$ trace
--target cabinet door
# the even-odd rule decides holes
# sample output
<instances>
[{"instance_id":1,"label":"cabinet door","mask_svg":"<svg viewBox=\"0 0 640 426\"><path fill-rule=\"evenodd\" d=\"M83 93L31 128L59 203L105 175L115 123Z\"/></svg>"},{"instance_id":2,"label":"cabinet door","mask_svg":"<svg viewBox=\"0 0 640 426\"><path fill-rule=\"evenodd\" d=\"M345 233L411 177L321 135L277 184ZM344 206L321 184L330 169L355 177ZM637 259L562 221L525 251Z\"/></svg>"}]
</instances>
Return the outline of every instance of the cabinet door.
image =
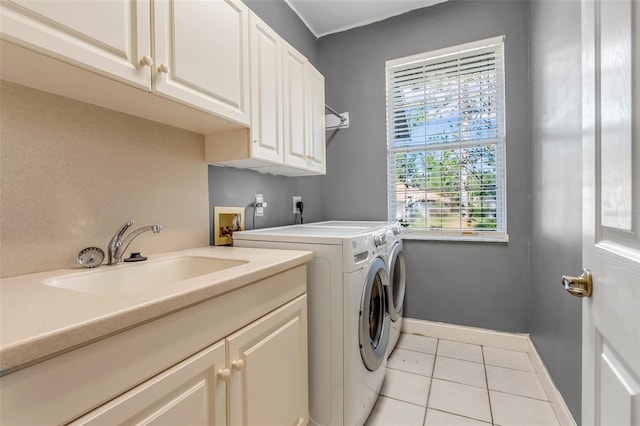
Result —
<instances>
[{"instance_id":1,"label":"cabinet door","mask_svg":"<svg viewBox=\"0 0 640 426\"><path fill-rule=\"evenodd\" d=\"M281 58L282 40L276 33L254 14L250 14L251 53L251 82L252 86L251 135L251 157L257 159L261 159L280 164L283 162L282 143L282 69Z\"/></svg>"},{"instance_id":2,"label":"cabinet door","mask_svg":"<svg viewBox=\"0 0 640 426\"><path fill-rule=\"evenodd\" d=\"M229 371L225 371L225 351L224 340L205 349L157 376L125 393L112 401L71 423L73 425L135 425L139 424L150 425L202 425L226 425L226 395L224 378L228 378Z\"/></svg>"},{"instance_id":3,"label":"cabinet door","mask_svg":"<svg viewBox=\"0 0 640 426\"><path fill-rule=\"evenodd\" d=\"M306 424L308 417L307 325L305 294L227 338L228 355L232 372L230 384L230 425L261 425L265 426L298 425Z\"/></svg>"},{"instance_id":4,"label":"cabinet door","mask_svg":"<svg viewBox=\"0 0 640 426\"><path fill-rule=\"evenodd\" d=\"M58 1L10 0L3 0L0 6L0 33L2 38L13 43L92 71L136 86L150 92L151 86L151 67L143 64L141 60L145 55L149 64L151 60L150 37L150 5L148 0L109 0L83 1L62 0ZM30 70L36 72L41 70Z\"/></svg>"},{"instance_id":5,"label":"cabinet door","mask_svg":"<svg viewBox=\"0 0 640 426\"><path fill-rule=\"evenodd\" d=\"M157 93L242 124L249 125L249 102L248 83L249 79L248 30L248 8L238 0L199 1L159 0L154 2L154 60L154 89Z\"/></svg>"},{"instance_id":6,"label":"cabinet door","mask_svg":"<svg viewBox=\"0 0 640 426\"><path fill-rule=\"evenodd\" d=\"M307 109L306 100L306 73L307 59L291 47L285 44L283 50L283 71L284 141L284 164L308 169L308 160L309 156L307 138L306 113Z\"/></svg>"},{"instance_id":7,"label":"cabinet door","mask_svg":"<svg viewBox=\"0 0 640 426\"><path fill-rule=\"evenodd\" d=\"M307 82L307 128L308 138L309 168L321 174L326 174L325 151L325 115L324 111L325 105L325 88L323 75L308 63L306 72Z\"/></svg>"}]
</instances>

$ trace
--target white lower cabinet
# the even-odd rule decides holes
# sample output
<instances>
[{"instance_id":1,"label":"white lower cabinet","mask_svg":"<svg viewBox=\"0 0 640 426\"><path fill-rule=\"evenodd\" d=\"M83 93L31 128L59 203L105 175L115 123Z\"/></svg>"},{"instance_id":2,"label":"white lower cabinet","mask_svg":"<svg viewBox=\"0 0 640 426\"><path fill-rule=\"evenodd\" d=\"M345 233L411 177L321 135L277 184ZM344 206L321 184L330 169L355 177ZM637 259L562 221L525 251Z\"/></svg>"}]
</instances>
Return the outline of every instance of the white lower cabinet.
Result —
<instances>
[{"instance_id":1,"label":"white lower cabinet","mask_svg":"<svg viewBox=\"0 0 640 426\"><path fill-rule=\"evenodd\" d=\"M227 353L230 361L231 373L229 395L230 409L229 413L230 425L301 425L307 423L308 403L306 295L227 338Z\"/></svg>"},{"instance_id":2,"label":"white lower cabinet","mask_svg":"<svg viewBox=\"0 0 640 426\"><path fill-rule=\"evenodd\" d=\"M210 346L71 423L73 425L227 425L302 425L308 422L306 295L303 295L247 326L223 340Z\"/></svg>"},{"instance_id":3,"label":"white lower cabinet","mask_svg":"<svg viewBox=\"0 0 640 426\"><path fill-rule=\"evenodd\" d=\"M308 399L306 265L300 265L123 331L10 373L0 377L0 425L19 425L71 424L78 425L259 425L263 426L302 425L308 423Z\"/></svg>"},{"instance_id":4,"label":"white lower cabinet","mask_svg":"<svg viewBox=\"0 0 640 426\"><path fill-rule=\"evenodd\" d=\"M137 424L154 425L226 425L226 412L225 371L225 348L223 340L211 346L135 388L114 400L71 423L73 425L133 425Z\"/></svg>"}]
</instances>

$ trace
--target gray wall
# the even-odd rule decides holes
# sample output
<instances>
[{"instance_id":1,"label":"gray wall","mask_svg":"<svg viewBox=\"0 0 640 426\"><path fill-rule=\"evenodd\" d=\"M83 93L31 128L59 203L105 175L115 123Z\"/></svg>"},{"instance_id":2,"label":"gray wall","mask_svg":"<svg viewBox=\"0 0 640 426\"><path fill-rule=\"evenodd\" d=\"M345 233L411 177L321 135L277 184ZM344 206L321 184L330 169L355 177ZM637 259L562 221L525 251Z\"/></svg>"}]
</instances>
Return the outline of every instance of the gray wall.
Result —
<instances>
[{"instance_id":1,"label":"gray wall","mask_svg":"<svg viewBox=\"0 0 640 426\"><path fill-rule=\"evenodd\" d=\"M563 274L578 274L581 270L581 200L582 187L580 162L581 156L581 52L580 2L532 1L531 6L531 32L530 55L531 59L532 115L531 125L532 135L532 229L531 250L530 333L534 343L576 420L580 425L581 371L581 300L567 295L559 283Z\"/></svg>"},{"instance_id":2,"label":"gray wall","mask_svg":"<svg viewBox=\"0 0 640 426\"><path fill-rule=\"evenodd\" d=\"M209 190L210 240L213 245L212 224L214 206L222 206L245 207L245 224L247 229L252 229L254 193L263 193L268 206L263 217L257 217L255 223L257 228L294 224L292 208L292 196L298 195L303 197L305 222L317 221L321 219L320 201L321 197L321 177L310 177L292 178L262 174L252 171L213 166L208 167ZM317 66L317 40L295 13L283 0L244 0L245 4L291 45L308 58L311 63Z\"/></svg>"},{"instance_id":3,"label":"gray wall","mask_svg":"<svg viewBox=\"0 0 640 426\"><path fill-rule=\"evenodd\" d=\"M214 206L245 207L245 229L254 229L253 206L255 194L263 194L267 206L264 210L264 216L255 217L255 228L263 228L293 224L295 219L293 212L292 195L301 196L304 204L303 215L305 223L320 221L320 179L312 177L305 177L295 178L267 175L252 171L229 168L209 166L209 200L211 207L211 220L213 220L212 211ZM213 245L213 236L211 232L210 239Z\"/></svg>"},{"instance_id":4,"label":"gray wall","mask_svg":"<svg viewBox=\"0 0 640 426\"><path fill-rule=\"evenodd\" d=\"M509 244L497 244L407 241L408 286L405 312L408 317L510 331L528 331L528 321L530 184L528 48L529 38L529 2L479 1L450 1L360 28L324 37L319 40L319 63L326 80L326 102L340 111L349 111L351 121L350 128L338 131L328 144L327 174L322 183L322 215L324 219L372 219L383 220L387 218L385 112L385 60L499 35L506 34L506 73L508 230L510 238Z\"/></svg>"}]
</instances>

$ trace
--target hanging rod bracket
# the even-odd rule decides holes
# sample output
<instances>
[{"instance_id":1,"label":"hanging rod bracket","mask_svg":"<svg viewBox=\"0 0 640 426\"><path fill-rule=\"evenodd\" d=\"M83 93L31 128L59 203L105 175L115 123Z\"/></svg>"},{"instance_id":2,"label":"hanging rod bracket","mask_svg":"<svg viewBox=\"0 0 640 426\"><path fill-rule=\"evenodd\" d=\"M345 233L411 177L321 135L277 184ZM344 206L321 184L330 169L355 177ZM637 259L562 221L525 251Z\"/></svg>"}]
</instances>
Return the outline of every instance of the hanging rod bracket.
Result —
<instances>
[{"instance_id":1,"label":"hanging rod bracket","mask_svg":"<svg viewBox=\"0 0 640 426\"><path fill-rule=\"evenodd\" d=\"M343 129L349 127L349 112L339 113L334 109L327 105L325 107L331 114L325 115L325 130Z\"/></svg>"}]
</instances>

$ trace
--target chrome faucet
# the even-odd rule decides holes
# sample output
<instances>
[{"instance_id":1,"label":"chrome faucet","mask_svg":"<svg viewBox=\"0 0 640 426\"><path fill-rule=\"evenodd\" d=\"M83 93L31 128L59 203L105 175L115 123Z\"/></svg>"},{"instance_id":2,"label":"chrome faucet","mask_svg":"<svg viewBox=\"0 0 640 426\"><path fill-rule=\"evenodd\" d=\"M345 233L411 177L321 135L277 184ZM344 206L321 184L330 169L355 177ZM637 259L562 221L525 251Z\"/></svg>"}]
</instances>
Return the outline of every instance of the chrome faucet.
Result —
<instances>
[{"instance_id":1,"label":"chrome faucet","mask_svg":"<svg viewBox=\"0 0 640 426\"><path fill-rule=\"evenodd\" d=\"M152 231L155 233L160 233L163 229L162 225L154 225L142 227L130 233L124 240L122 239L126 230L134 224L134 220L130 220L122 226L115 234L110 241L108 245L108 264L119 264L123 262L123 257L128 247L135 238L147 231Z\"/></svg>"}]
</instances>

